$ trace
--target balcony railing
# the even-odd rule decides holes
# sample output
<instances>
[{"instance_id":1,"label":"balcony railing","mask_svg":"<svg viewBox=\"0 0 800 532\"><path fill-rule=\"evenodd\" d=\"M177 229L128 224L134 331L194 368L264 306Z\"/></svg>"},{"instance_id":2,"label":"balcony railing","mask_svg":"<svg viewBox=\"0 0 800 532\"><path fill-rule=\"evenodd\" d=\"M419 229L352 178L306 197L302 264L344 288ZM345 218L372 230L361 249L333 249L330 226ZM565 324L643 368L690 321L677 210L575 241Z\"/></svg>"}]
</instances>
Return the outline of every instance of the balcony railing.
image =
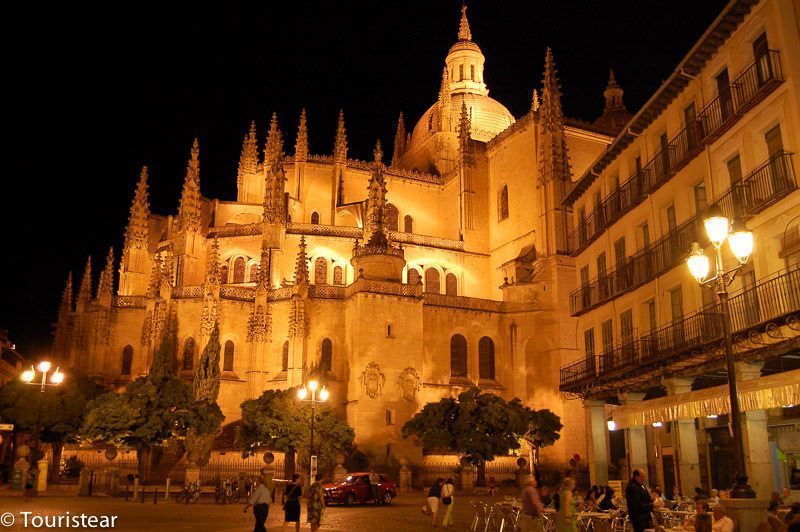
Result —
<instances>
[{"instance_id":1,"label":"balcony railing","mask_svg":"<svg viewBox=\"0 0 800 532\"><path fill-rule=\"evenodd\" d=\"M685 222L657 241L571 293L570 298L571 316L577 316L651 280L681 263L693 242L707 243L707 239L703 227L701 214ZM721 196L716 202L728 217L749 217L757 214L797 188L797 184L790 152L780 152L758 167Z\"/></svg>"},{"instance_id":2,"label":"balcony railing","mask_svg":"<svg viewBox=\"0 0 800 532\"><path fill-rule=\"evenodd\" d=\"M629 341L598 357L590 356L561 368L561 389L566 391L605 378L620 378L625 374L659 367L671 360L683 357L692 352L702 351L704 347L722 341L722 323L719 307L715 304L703 308L684 318L676 320L633 341ZM756 284L733 293L730 298L731 326L734 336L763 327L770 322L779 322L787 316L800 312L800 267L795 267L764 278Z\"/></svg>"},{"instance_id":3,"label":"balcony railing","mask_svg":"<svg viewBox=\"0 0 800 532\"><path fill-rule=\"evenodd\" d=\"M714 141L741 118L742 114L754 106L783 81L779 51L771 50L749 66L731 82L728 90L723 91L698 114L698 119L702 125L704 143L708 144Z\"/></svg>"},{"instance_id":4,"label":"balcony railing","mask_svg":"<svg viewBox=\"0 0 800 532\"><path fill-rule=\"evenodd\" d=\"M626 180L578 223L568 236L569 252L574 255L586 247L608 227L666 182L703 150L705 144L710 144L746 112L778 86L783 80L778 51L771 50L746 69L731 82L730 86L701 110L697 119L691 122L668 142L666 146L632 176Z\"/></svg>"}]
</instances>

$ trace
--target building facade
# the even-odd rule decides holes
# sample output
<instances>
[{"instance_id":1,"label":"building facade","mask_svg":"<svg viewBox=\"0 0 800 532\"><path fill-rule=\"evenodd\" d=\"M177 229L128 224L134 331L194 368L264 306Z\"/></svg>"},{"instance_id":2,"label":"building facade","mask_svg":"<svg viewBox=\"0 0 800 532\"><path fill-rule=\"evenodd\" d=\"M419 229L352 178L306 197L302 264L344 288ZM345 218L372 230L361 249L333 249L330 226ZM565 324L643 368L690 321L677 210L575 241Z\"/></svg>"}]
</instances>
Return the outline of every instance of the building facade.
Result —
<instances>
[{"instance_id":1,"label":"building facade","mask_svg":"<svg viewBox=\"0 0 800 532\"><path fill-rule=\"evenodd\" d=\"M408 133L401 114L389 164L378 144L373 162L350 159L344 114L340 112L331 155L309 153L307 116L302 112L290 156L275 116L262 149L255 122L245 134L236 179L237 201L221 201L201 196L199 144L193 143L177 213L162 215L149 211L147 168L143 168L136 189L119 264L112 249L95 284L89 259L76 296L69 277L60 308L54 350L69 365L119 385L147 373L161 336L175 330L178 344L177 373L189 379L216 322L221 329L222 381L219 402L229 424L240 418L240 403L267 390L301 386L310 375L319 376L330 390L331 402L355 430L360 448L416 460L423 450L400 436L400 427L425 404L475 386L558 413L566 424L561 440L541 458L560 464L586 448L582 407L559 392L558 367L575 356L574 320L564 305L574 284L574 259L568 253L568 213L561 201L573 183L609 145L628 114L622 103L622 91L611 76L604 114L594 125L563 117L561 91L552 54L547 52L542 87L534 92L530 112L518 118L490 96L484 76L484 56L473 38L463 9L457 39L445 58L438 98Z\"/></svg>"},{"instance_id":2,"label":"building facade","mask_svg":"<svg viewBox=\"0 0 800 532\"><path fill-rule=\"evenodd\" d=\"M569 297L570 315L576 319L579 351L573 361L561 368L560 389L583 401L588 425L590 471L595 484L641 467L670 494L676 485L688 493L696 487L726 488L732 485L736 467L727 420L729 411L720 315L713 290L701 288L684 263L693 241L710 250L702 223L707 207L716 203L728 218L742 218L756 235L753 256L730 286L734 348L740 385L739 401L744 412L744 441L751 484L762 499L779 487L799 484L800 432L800 363L800 202L795 167L800 128L800 3L792 0L733 0L640 111L625 124L606 151L579 176L563 202L573 213L568 242L577 277ZM739 264L726 247L725 268Z\"/></svg>"}]
</instances>

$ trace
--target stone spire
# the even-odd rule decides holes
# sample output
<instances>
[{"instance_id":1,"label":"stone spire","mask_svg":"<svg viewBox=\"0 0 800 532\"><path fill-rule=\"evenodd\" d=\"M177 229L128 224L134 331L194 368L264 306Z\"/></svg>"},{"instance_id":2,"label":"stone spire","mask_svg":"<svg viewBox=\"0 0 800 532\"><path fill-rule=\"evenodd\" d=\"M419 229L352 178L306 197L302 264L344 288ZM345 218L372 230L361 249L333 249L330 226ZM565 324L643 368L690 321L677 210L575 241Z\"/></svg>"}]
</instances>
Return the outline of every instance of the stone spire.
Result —
<instances>
[{"instance_id":1,"label":"stone spire","mask_svg":"<svg viewBox=\"0 0 800 532\"><path fill-rule=\"evenodd\" d=\"M608 85L604 91L605 105L603 113L593 124L616 134L632 117L631 113L628 111L623 102L623 97L624 91L618 84L615 78L614 70L610 69Z\"/></svg>"},{"instance_id":2,"label":"stone spire","mask_svg":"<svg viewBox=\"0 0 800 532\"><path fill-rule=\"evenodd\" d=\"M262 241L257 285L255 290L269 290L271 283L271 259L270 250L264 241Z\"/></svg>"},{"instance_id":3,"label":"stone spire","mask_svg":"<svg viewBox=\"0 0 800 532\"><path fill-rule=\"evenodd\" d=\"M463 100L460 114L458 135L459 143L459 156L461 164L466 167L473 167L474 163L473 153L471 141L471 118L465 103Z\"/></svg>"},{"instance_id":4,"label":"stone spire","mask_svg":"<svg viewBox=\"0 0 800 532\"><path fill-rule=\"evenodd\" d=\"M461 41L471 41L472 37L468 19L466 14L467 8L465 4L462 3L460 25L459 23L458 40Z\"/></svg>"},{"instance_id":5,"label":"stone spire","mask_svg":"<svg viewBox=\"0 0 800 532\"><path fill-rule=\"evenodd\" d=\"M125 232L124 247L126 251L133 248L140 249L147 248L149 221L149 216L150 212L148 198L148 167L144 165L141 169L139 178L130 210L128 225Z\"/></svg>"},{"instance_id":6,"label":"stone spire","mask_svg":"<svg viewBox=\"0 0 800 532\"><path fill-rule=\"evenodd\" d=\"M405 129L403 113L401 112L399 116L395 138L391 163L392 166L396 166L405 152L406 146L406 131Z\"/></svg>"},{"instance_id":7,"label":"stone spire","mask_svg":"<svg viewBox=\"0 0 800 532\"><path fill-rule=\"evenodd\" d=\"M308 259L306 253L306 244L304 235L301 235L295 267L295 284L307 284L309 281Z\"/></svg>"},{"instance_id":8,"label":"stone spire","mask_svg":"<svg viewBox=\"0 0 800 532\"><path fill-rule=\"evenodd\" d=\"M532 94L531 108L530 111L532 113L536 113L538 110L541 104L538 91L536 88L534 88Z\"/></svg>"},{"instance_id":9,"label":"stone spire","mask_svg":"<svg viewBox=\"0 0 800 532\"><path fill-rule=\"evenodd\" d=\"M283 163L283 143L282 134L278 126L277 115L273 113L265 147L265 158L264 162L265 180L264 209L264 220L273 223L283 221L285 216L285 173Z\"/></svg>"},{"instance_id":10,"label":"stone spire","mask_svg":"<svg viewBox=\"0 0 800 532\"><path fill-rule=\"evenodd\" d=\"M334 161L337 163L345 164L347 160L347 143L345 123L343 110L340 110L338 120L334 146Z\"/></svg>"},{"instance_id":11,"label":"stone spire","mask_svg":"<svg viewBox=\"0 0 800 532\"><path fill-rule=\"evenodd\" d=\"M67 316L72 311L73 299L73 278L71 270L68 275L64 289L62 293L62 296L59 308L59 320L63 317Z\"/></svg>"},{"instance_id":12,"label":"stone spire","mask_svg":"<svg viewBox=\"0 0 800 532\"><path fill-rule=\"evenodd\" d=\"M237 184L241 186L245 176L256 174L258 163L258 149L257 142L256 121L251 121L249 132L244 135L237 173Z\"/></svg>"},{"instance_id":13,"label":"stone spire","mask_svg":"<svg viewBox=\"0 0 800 532\"><path fill-rule=\"evenodd\" d=\"M561 88L551 48L548 47L546 52L544 73L542 91L542 103L540 120L546 130L553 132L560 131L563 127L563 111L561 105Z\"/></svg>"},{"instance_id":14,"label":"stone spire","mask_svg":"<svg viewBox=\"0 0 800 532\"><path fill-rule=\"evenodd\" d=\"M110 303L111 296L113 295L114 275L114 260L115 260L113 247L110 247L107 254L105 266L100 275L97 290L97 300L106 300Z\"/></svg>"},{"instance_id":15,"label":"stone spire","mask_svg":"<svg viewBox=\"0 0 800 532\"><path fill-rule=\"evenodd\" d=\"M159 296L162 271L162 261L159 254L155 254L152 263L152 267L148 284L148 288L146 293L147 297L154 297Z\"/></svg>"},{"instance_id":16,"label":"stone spire","mask_svg":"<svg viewBox=\"0 0 800 532\"><path fill-rule=\"evenodd\" d=\"M383 165L383 151L381 146L381 142L377 138L375 147L373 151L374 161L375 165Z\"/></svg>"},{"instance_id":17,"label":"stone spire","mask_svg":"<svg viewBox=\"0 0 800 532\"><path fill-rule=\"evenodd\" d=\"M440 122L440 131L451 131L451 94L448 71L446 65L443 69L438 99Z\"/></svg>"},{"instance_id":18,"label":"stone spire","mask_svg":"<svg viewBox=\"0 0 800 532\"><path fill-rule=\"evenodd\" d=\"M364 234L367 239L367 244L371 246L376 246L384 248L388 245L388 240L384 228L384 218L386 202L386 195L387 189L383 172L383 167L380 161L382 154L380 141L377 141L374 153L375 162L374 169L368 184L367 211L369 224L368 231Z\"/></svg>"},{"instance_id":19,"label":"stone spire","mask_svg":"<svg viewBox=\"0 0 800 532\"><path fill-rule=\"evenodd\" d=\"M307 119L305 107L301 111L295 146L295 162L302 162L307 161L309 151L308 142Z\"/></svg>"},{"instance_id":20,"label":"stone spire","mask_svg":"<svg viewBox=\"0 0 800 532\"><path fill-rule=\"evenodd\" d=\"M195 138L192 145L190 158L187 165L187 169L181 196L177 220L179 230L189 232L199 232L201 221L201 198L199 174L199 146L198 139Z\"/></svg>"},{"instance_id":21,"label":"stone spire","mask_svg":"<svg viewBox=\"0 0 800 532\"><path fill-rule=\"evenodd\" d=\"M91 298L92 288L92 273L91 256L88 256L82 279L79 287L78 298L79 301L87 301Z\"/></svg>"},{"instance_id":22,"label":"stone spire","mask_svg":"<svg viewBox=\"0 0 800 532\"><path fill-rule=\"evenodd\" d=\"M206 262L205 283L208 285L220 285L219 258L219 243L217 238L213 238Z\"/></svg>"}]
</instances>

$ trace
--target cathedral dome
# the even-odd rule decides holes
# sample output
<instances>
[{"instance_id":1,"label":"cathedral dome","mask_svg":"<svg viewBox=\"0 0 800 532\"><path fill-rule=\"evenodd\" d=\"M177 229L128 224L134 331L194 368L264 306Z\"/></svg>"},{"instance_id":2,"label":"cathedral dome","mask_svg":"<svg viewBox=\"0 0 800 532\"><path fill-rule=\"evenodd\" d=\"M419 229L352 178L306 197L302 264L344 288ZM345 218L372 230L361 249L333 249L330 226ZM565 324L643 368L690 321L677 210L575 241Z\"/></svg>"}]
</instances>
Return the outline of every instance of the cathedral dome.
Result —
<instances>
[{"instance_id":1,"label":"cathedral dome","mask_svg":"<svg viewBox=\"0 0 800 532\"><path fill-rule=\"evenodd\" d=\"M514 123L515 119L505 106L496 100L486 95L474 93L457 93L451 95L450 115L451 117L449 130L456 133L458 129L458 118L461 114L462 102L466 107L471 119L471 138L478 141L487 142ZM413 129L411 140L412 145L421 141L437 131L441 131L441 121L439 104L435 103L424 113Z\"/></svg>"}]
</instances>

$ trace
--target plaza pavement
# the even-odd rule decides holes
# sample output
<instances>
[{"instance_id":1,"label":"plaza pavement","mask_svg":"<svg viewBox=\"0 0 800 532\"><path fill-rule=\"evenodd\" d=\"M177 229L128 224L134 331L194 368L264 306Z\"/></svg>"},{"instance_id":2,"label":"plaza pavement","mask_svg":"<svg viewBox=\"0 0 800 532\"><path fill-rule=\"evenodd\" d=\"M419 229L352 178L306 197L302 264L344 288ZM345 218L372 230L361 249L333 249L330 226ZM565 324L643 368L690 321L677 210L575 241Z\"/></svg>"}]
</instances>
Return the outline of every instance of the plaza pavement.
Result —
<instances>
[{"instance_id":1,"label":"plaza pavement","mask_svg":"<svg viewBox=\"0 0 800 532\"><path fill-rule=\"evenodd\" d=\"M79 497L72 495L42 495L27 503L20 495L13 495L4 486L0 491L0 514L13 513L16 522L10 527L0 525L0 532L7 530L48 530L44 528L24 527L20 512L30 512L34 515L56 515L68 512L73 516L83 513L89 515L117 515L116 526L113 530L154 532L188 530L204 532L252 531L254 523L252 512L243 513L243 504L216 505L210 498L193 505L179 504L161 499L154 505L150 496L145 503L99 496L89 497ZM422 493L401 494L390 506L357 505L352 507L329 507L327 520L320 529L329 532L383 531L404 532L422 530L434 530L430 525L430 518L420 513L425 498ZM457 493L455 499L453 530L468 530L472 515L472 510L469 501L474 499L491 500L485 496L476 497ZM273 504L267 524L269 532L281 531L282 513L281 504ZM301 530L309 530L304 505L301 520ZM56 530L77 530L73 527Z\"/></svg>"}]
</instances>

